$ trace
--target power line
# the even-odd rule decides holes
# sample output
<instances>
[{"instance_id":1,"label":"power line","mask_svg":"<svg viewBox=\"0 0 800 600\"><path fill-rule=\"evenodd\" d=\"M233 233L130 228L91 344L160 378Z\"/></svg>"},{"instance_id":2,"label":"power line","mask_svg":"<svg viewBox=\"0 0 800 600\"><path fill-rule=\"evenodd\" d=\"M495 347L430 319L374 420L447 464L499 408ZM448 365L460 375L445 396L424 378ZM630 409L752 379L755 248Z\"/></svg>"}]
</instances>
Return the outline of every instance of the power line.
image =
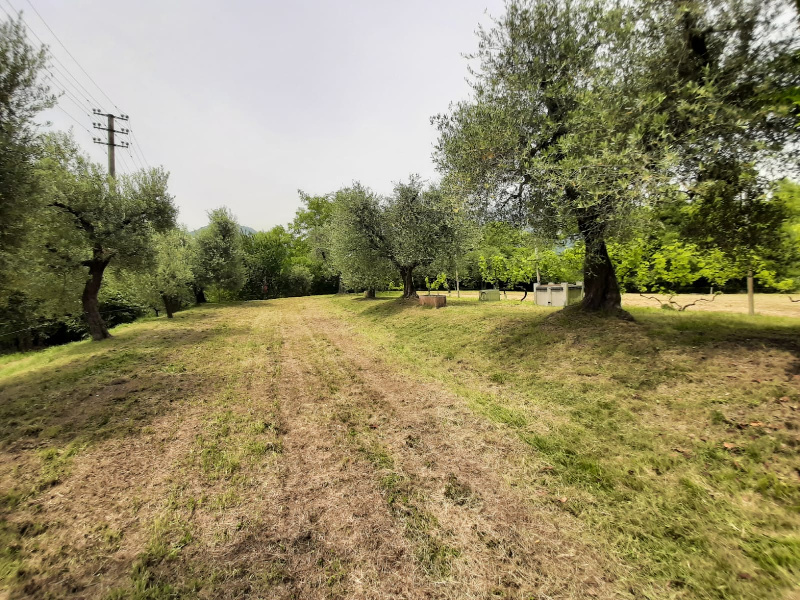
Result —
<instances>
[{"instance_id":1,"label":"power line","mask_svg":"<svg viewBox=\"0 0 800 600\"><path fill-rule=\"evenodd\" d=\"M137 169L144 169L144 167L134 152L132 152L130 147L128 147L127 152L134 165Z\"/></svg>"},{"instance_id":2,"label":"power line","mask_svg":"<svg viewBox=\"0 0 800 600\"><path fill-rule=\"evenodd\" d=\"M119 108L89 74L65 46L37 10L30 0L26 0L35 13L57 41L75 63L101 93L117 110L121 112Z\"/></svg>"},{"instance_id":3,"label":"power line","mask_svg":"<svg viewBox=\"0 0 800 600\"><path fill-rule=\"evenodd\" d=\"M81 111L83 113L89 114L88 112L89 108L85 104L81 103L80 99L66 87L62 81L55 77L55 76L52 72L48 70L48 76L45 77L45 82L50 81L58 92L62 92L64 96L75 104Z\"/></svg>"},{"instance_id":4,"label":"power line","mask_svg":"<svg viewBox=\"0 0 800 600\"><path fill-rule=\"evenodd\" d=\"M80 110L81 114L85 114L89 116L85 111L85 107L76 102L70 95L65 92L67 91L60 88L55 88L59 91L64 92L63 97L71 102ZM55 81L54 79L50 81ZM59 104L57 100L57 104Z\"/></svg>"},{"instance_id":5,"label":"power line","mask_svg":"<svg viewBox=\"0 0 800 600\"><path fill-rule=\"evenodd\" d=\"M134 152L138 152L142 162L145 166L149 167L149 163L146 158L143 152L141 145L138 140L132 127L130 127L131 138L134 142L133 146Z\"/></svg>"},{"instance_id":6,"label":"power line","mask_svg":"<svg viewBox=\"0 0 800 600\"><path fill-rule=\"evenodd\" d=\"M97 107L103 105L97 99L64 64L50 50L43 40L23 17L21 11L16 9L10 0L5 0L7 5L16 13L19 20L25 27L39 42L46 53L52 60L45 68L53 82L60 85L59 90L82 112L90 116L104 116L108 118L108 127L104 128L101 124L93 123L94 129L105 129L108 133L108 142L98 138L94 138L94 142L103 144L109 147L109 173L113 178L115 170L115 146L127 149L134 166L141 156L141 164L148 164L137 138L129 129L114 130L114 119L129 120L127 115L115 115L108 113L104 113L98 108L91 107L93 102ZM26 0L39 19L67 54L99 92L119 111L119 107L91 76L64 44L38 11L30 0ZM129 142L115 143L114 133L131 134L135 142L132 154ZM57 103L57 107L85 130L92 133L73 116ZM89 96L84 98L93 115L89 114L80 97L84 95ZM13 21L13 17L0 4L0 9ZM53 71L57 72L62 77L58 78Z\"/></svg>"},{"instance_id":7,"label":"power line","mask_svg":"<svg viewBox=\"0 0 800 600\"><path fill-rule=\"evenodd\" d=\"M132 172L132 171L127 162L124 156L124 153L120 153L119 156L120 160L122 163L123 168L122 170L123 174L128 174Z\"/></svg>"},{"instance_id":8,"label":"power line","mask_svg":"<svg viewBox=\"0 0 800 600\"><path fill-rule=\"evenodd\" d=\"M56 92L62 92L58 94L56 104L61 104L61 99L64 98L68 100L78 109L81 114L91 118L89 111L86 105L81 103L79 98L78 98L59 80L48 70L49 75L45 77L44 82L52 85Z\"/></svg>"},{"instance_id":9,"label":"power line","mask_svg":"<svg viewBox=\"0 0 800 600\"><path fill-rule=\"evenodd\" d=\"M99 107L101 104L80 82L58 58L58 57L51 53L47 45L38 35L23 17L21 11L17 10L11 3L10 0L6 0L6 2L11 9L16 13L18 18L26 28L39 42L51 58L64 68L66 72L75 82L80 89L88 96L87 103L91 97L90 105L93 101ZM13 18L8 12L3 9L6 14L13 20ZM63 74L54 64L53 67L63 75Z\"/></svg>"},{"instance_id":10,"label":"power line","mask_svg":"<svg viewBox=\"0 0 800 600\"><path fill-rule=\"evenodd\" d=\"M77 119L64 109L61 105L57 104L54 106L60 110L77 124L88 133L91 135L91 131L84 125L77 120Z\"/></svg>"},{"instance_id":11,"label":"power line","mask_svg":"<svg viewBox=\"0 0 800 600\"><path fill-rule=\"evenodd\" d=\"M54 64L51 62L44 68L51 76L55 80L59 82L65 91L69 91L78 101L86 104L87 109L92 107L92 102L85 98L81 99L82 94L75 85L75 84L65 77L62 71ZM61 78L57 77L53 71L59 74Z\"/></svg>"}]
</instances>

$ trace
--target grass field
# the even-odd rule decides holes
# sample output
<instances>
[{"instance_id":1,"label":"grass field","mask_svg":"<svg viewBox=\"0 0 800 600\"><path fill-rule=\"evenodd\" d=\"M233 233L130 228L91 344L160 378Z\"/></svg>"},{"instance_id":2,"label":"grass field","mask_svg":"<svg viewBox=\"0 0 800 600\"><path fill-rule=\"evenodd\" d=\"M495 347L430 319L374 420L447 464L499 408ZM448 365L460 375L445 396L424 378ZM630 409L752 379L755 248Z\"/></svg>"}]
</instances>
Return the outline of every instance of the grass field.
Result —
<instances>
[{"instance_id":1,"label":"grass field","mask_svg":"<svg viewBox=\"0 0 800 600\"><path fill-rule=\"evenodd\" d=\"M384 298L368 300L342 295L210 306L116 328L113 339L99 344L83 342L0 360L0 597L19 598L742 598L800 599L800 319L705 312L682 313L629 306L637 322L566 321L553 310L515 302L481 304L466 296L437 311Z\"/></svg>"},{"instance_id":2,"label":"grass field","mask_svg":"<svg viewBox=\"0 0 800 600\"><path fill-rule=\"evenodd\" d=\"M703 295L680 294L673 296L673 301L682 307L701 299L697 303L685 310L689 312L725 312L743 314L748 313L747 294L730 294L718 295L715 299L711 294ZM800 317L800 302L792 302L791 299L800 300L800 294L791 295L783 294L755 294L754 303L756 315L775 316ZM670 296L662 294L623 294L623 307L627 309L640 307L659 308L659 303L652 298L658 299L662 304L667 302ZM506 292L504 299L509 300L520 300L524 297L522 292ZM463 299L477 298L479 291L462 291L460 294ZM533 303L533 296L530 292L524 301ZM451 292L449 297L456 297L455 292Z\"/></svg>"}]
</instances>

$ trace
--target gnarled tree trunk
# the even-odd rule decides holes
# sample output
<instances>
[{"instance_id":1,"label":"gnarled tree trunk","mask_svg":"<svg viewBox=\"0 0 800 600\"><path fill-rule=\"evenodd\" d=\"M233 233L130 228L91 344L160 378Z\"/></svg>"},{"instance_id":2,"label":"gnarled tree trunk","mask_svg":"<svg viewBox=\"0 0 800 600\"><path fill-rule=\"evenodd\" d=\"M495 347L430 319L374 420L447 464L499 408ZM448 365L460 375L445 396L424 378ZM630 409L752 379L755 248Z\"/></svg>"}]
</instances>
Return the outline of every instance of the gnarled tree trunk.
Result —
<instances>
[{"instance_id":1,"label":"gnarled tree trunk","mask_svg":"<svg viewBox=\"0 0 800 600\"><path fill-rule=\"evenodd\" d=\"M618 316L628 314L621 310L621 295L614 268L608 253L602 226L596 219L585 217L578 220L579 230L585 242L584 277L584 297L581 303L577 305L578 309L587 312L612 314Z\"/></svg>"},{"instance_id":2,"label":"gnarled tree trunk","mask_svg":"<svg viewBox=\"0 0 800 600\"><path fill-rule=\"evenodd\" d=\"M102 258L103 254L102 249L95 248L92 259L84 263L89 269L89 276L85 284L82 296L82 305L92 339L98 341L112 337L106 326L101 316L99 310L98 294L102 283L102 279L104 271L107 266L110 259Z\"/></svg>"},{"instance_id":3,"label":"gnarled tree trunk","mask_svg":"<svg viewBox=\"0 0 800 600\"><path fill-rule=\"evenodd\" d=\"M377 298L376 297L376 292L375 288L367 288L364 292L364 298L371 299Z\"/></svg>"},{"instance_id":4,"label":"gnarled tree trunk","mask_svg":"<svg viewBox=\"0 0 800 600\"><path fill-rule=\"evenodd\" d=\"M176 299L172 297L162 293L161 296L165 309L168 318L173 318L174 312L179 308L179 303Z\"/></svg>"},{"instance_id":5,"label":"gnarled tree trunk","mask_svg":"<svg viewBox=\"0 0 800 600\"><path fill-rule=\"evenodd\" d=\"M414 287L413 278L413 273L414 267L404 267L400 269L400 274L403 280L403 284L404 288L403 293L403 299L408 299L419 298Z\"/></svg>"}]
</instances>

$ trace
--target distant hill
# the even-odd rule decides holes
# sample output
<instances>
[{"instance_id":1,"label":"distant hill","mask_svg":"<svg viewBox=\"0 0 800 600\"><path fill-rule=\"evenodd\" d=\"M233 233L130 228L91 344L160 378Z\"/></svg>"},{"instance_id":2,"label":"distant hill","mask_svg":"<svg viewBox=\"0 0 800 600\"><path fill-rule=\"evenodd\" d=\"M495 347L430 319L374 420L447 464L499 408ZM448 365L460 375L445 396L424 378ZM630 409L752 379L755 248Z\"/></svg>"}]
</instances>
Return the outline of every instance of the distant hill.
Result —
<instances>
[{"instance_id":1,"label":"distant hill","mask_svg":"<svg viewBox=\"0 0 800 600\"><path fill-rule=\"evenodd\" d=\"M253 234L258 232L254 229L247 226L241 225L240 228L241 232L245 234ZM195 235L208 227L209 226L205 226L198 229L189 232L190 235Z\"/></svg>"}]
</instances>

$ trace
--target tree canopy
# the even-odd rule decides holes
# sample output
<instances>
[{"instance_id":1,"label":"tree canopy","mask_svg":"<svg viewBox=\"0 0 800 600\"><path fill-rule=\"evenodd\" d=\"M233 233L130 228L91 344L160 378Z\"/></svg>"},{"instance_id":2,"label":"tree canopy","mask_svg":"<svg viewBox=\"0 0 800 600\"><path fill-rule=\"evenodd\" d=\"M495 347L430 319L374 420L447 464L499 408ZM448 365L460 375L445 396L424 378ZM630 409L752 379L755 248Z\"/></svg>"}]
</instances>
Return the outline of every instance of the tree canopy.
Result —
<instances>
[{"instance_id":1,"label":"tree canopy","mask_svg":"<svg viewBox=\"0 0 800 600\"><path fill-rule=\"evenodd\" d=\"M696 205L708 193L713 200L719 197L710 181L722 181L731 188L731 196L750 198L741 208L755 227L743 243L750 249L765 242L771 219L755 204L765 198L762 186L753 187L748 175L756 163L788 148L798 131L786 122L792 110L771 92L796 85L792 62L798 47L793 31L787 34L769 21L786 3L724 0L617 3L591 0L512 0L491 29L479 29L479 47L471 66L472 99L454 105L449 113L433 118L440 132L436 158L448 181L488 218L510 219L550 237L581 235L585 245L584 277L587 290L582 309L620 314L620 291L605 241L617 238L665 194L688 193ZM719 203L711 202L705 216L714 213L722 220ZM716 241L730 240L729 229L720 231Z\"/></svg>"},{"instance_id":2,"label":"tree canopy","mask_svg":"<svg viewBox=\"0 0 800 600\"><path fill-rule=\"evenodd\" d=\"M411 298L417 296L413 277L416 269L429 266L439 257L456 255L463 237L460 231L461 222L458 216L458 205L444 194L441 189L433 186L426 187L418 177L412 177L406 182L397 183L391 196L383 198L358 183L337 193L334 203L331 244L335 264L346 280L361 282L366 287L373 287L385 278L390 269L394 269L403 285L403 298Z\"/></svg>"},{"instance_id":3,"label":"tree canopy","mask_svg":"<svg viewBox=\"0 0 800 600\"><path fill-rule=\"evenodd\" d=\"M41 183L46 226L39 229L39 241L46 252L45 263L49 269L84 279L82 303L92 337L99 340L110 336L98 309L98 295L105 270L112 261L121 267L133 270L147 268L153 261L152 235L174 228L177 210L167 190L168 174L162 169L152 169L123 176L115 180L105 175L100 166L86 159L69 136L57 135L49 137L47 156L39 163L38 172Z\"/></svg>"}]
</instances>

